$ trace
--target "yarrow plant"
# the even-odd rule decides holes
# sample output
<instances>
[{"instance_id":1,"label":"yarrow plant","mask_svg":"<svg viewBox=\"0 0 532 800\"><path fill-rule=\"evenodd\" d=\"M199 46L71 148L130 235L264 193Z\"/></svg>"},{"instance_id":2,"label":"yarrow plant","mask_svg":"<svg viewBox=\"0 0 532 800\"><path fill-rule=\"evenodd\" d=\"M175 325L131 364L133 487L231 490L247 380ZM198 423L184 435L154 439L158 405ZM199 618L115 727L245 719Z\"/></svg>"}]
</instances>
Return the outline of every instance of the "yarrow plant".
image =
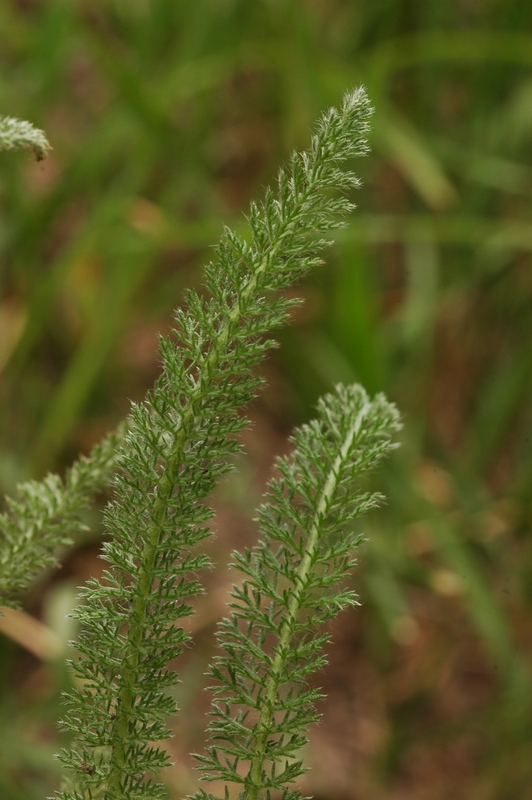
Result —
<instances>
[{"instance_id":1,"label":"yarrow plant","mask_svg":"<svg viewBox=\"0 0 532 800\"><path fill-rule=\"evenodd\" d=\"M51 147L43 131L35 127L29 122L10 117L4 117L0 116L0 150L31 149L34 151L36 159L40 161L45 158Z\"/></svg>"},{"instance_id":2,"label":"yarrow plant","mask_svg":"<svg viewBox=\"0 0 532 800\"><path fill-rule=\"evenodd\" d=\"M218 639L224 655L216 658L209 675L216 680L207 754L196 756L205 770L204 780L220 780L242 786L242 800L269 797L272 790L280 792L283 800L299 800L300 792L288 786L305 771L297 753L307 740L307 727L319 718L312 705L320 696L318 691L306 687L307 677L324 665L323 647L330 637L319 629L322 623L336 616L342 609L357 602L355 593L344 587L345 574L355 564L354 551L361 538L353 532L352 520L379 504L382 495L362 492L356 481L392 449L391 435L399 429L398 411L381 394L371 400L359 385L338 388L319 402L317 419L297 430L292 439L295 447L290 457L277 459L277 476L269 484L266 503L259 508L258 519L262 540L250 551L234 554L234 565L244 578L233 590L232 614L219 625ZM194 800L219 800L216 796L200 789Z\"/></svg>"},{"instance_id":3,"label":"yarrow plant","mask_svg":"<svg viewBox=\"0 0 532 800\"><path fill-rule=\"evenodd\" d=\"M82 456L67 472L64 481L57 475L49 474L43 481L28 481L18 487L17 498L6 498L7 510L0 515L0 601L4 606L16 608L21 594L44 568L56 566L58 549L71 544L74 538L86 529L83 516L94 493L107 487L116 468L118 448L124 432L120 429L94 447L87 457Z\"/></svg>"},{"instance_id":4,"label":"yarrow plant","mask_svg":"<svg viewBox=\"0 0 532 800\"><path fill-rule=\"evenodd\" d=\"M363 88L347 94L340 110L330 109L319 122L308 152L293 154L287 169L279 172L276 192L267 189L263 202L251 205L247 238L225 229L214 261L206 269L206 296L189 290L183 307L176 311L174 335L160 339L163 373L143 403L132 407L121 443L110 440L72 471L63 487L54 478L23 488L20 501L13 501L3 522L7 532L2 544L7 553L20 530L33 530L22 546L32 553L32 573L39 562L51 563L62 529L75 526L90 487L115 466L114 498L105 511L106 542L102 554L108 565L102 580L89 580L75 615L81 627L72 668L76 684L67 696L62 726L74 736L71 748L59 754L68 774L57 800L159 800L167 795L156 774L171 761L159 743L169 735L166 719L178 709L168 690L179 679L167 664L181 652L189 637L180 622L192 612L190 599L202 591L195 574L210 563L198 544L212 533L207 523L214 513L204 501L219 476L231 469L230 456L240 449L236 436L247 423L240 409L254 397L262 382L253 370L274 343L268 334L286 320L298 301L282 293L320 261L318 253L329 241L324 235L338 226L353 206L343 193L359 185L354 173L340 167L350 158L365 155L370 106ZM381 496L365 493L357 481L393 447L392 438L400 426L396 409L380 395L371 400L358 385L341 387L319 402L318 419L294 433L292 456L277 461L277 474L257 515L262 540L249 552L234 554L234 564L244 578L233 590L232 614L219 627L220 654L211 667L213 702L207 754L197 756L206 781L219 780L240 787L242 799L255 800L279 790L287 800L300 796L291 786L304 769L298 757L309 722L317 718L312 706L319 693L306 687L306 677L324 663L323 646L328 637L318 627L357 599L342 583L359 539L353 532L353 519L376 505ZM5 590L6 600L25 583L16 570ZM201 787L196 800L215 797Z\"/></svg>"}]
</instances>

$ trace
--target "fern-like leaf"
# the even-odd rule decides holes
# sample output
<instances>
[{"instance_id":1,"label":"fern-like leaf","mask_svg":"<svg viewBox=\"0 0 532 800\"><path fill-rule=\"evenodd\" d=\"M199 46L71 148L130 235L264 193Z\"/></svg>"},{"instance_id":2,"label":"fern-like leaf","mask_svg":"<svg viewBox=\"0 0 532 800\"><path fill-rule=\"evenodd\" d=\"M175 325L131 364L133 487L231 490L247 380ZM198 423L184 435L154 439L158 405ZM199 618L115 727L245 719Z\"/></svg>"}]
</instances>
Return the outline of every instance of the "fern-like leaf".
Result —
<instances>
[{"instance_id":1,"label":"fern-like leaf","mask_svg":"<svg viewBox=\"0 0 532 800\"><path fill-rule=\"evenodd\" d=\"M204 770L203 780L236 784L242 787L241 800L269 798L271 792L281 792L282 800L298 800L300 793L289 788L291 783L305 771L297 753L306 742L308 725L318 719L313 705L320 692L307 686L307 677L324 665L323 646L329 637L319 627L345 607L356 604L356 594L345 587L345 575L355 562L354 550L362 538L353 532L353 520L378 504L382 496L362 491L359 479L393 448L392 436L400 428L397 410L381 394L371 401L359 385L347 387L341 387L318 402L319 418L299 429L292 438L295 448L290 457L277 459L278 476L270 482L265 505L260 508L258 518L262 538L252 550L234 554L234 566L243 576L242 585L233 587L232 615L220 623L218 636L223 655L216 658L209 675L217 682L211 687L214 697L206 756L196 756ZM220 800L216 796L201 789L193 800Z\"/></svg>"},{"instance_id":2,"label":"fern-like leaf","mask_svg":"<svg viewBox=\"0 0 532 800\"><path fill-rule=\"evenodd\" d=\"M117 463L119 446L124 432L120 430L106 438L94 447L88 456L82 456L67 472L63 482L58 475L49 474L41 481L29 481L19 485L16 497L6 498L7 510L0 515L0 605L18 608L18 598L36 576L43 570L57 565L57 555L59 548L70 545L80 533L86 530L83 517L92 494L108 486Z\"/></svg>"},{"instance_id":3,"label":"fern-like leaf","mask_svg":"<svg viewBox=\"0 0 532 800\"><path fill-rule=\"evenodd\" d=\"M321 120L308 152L292 156L288 170L280 170L277 193L268 190L262 203L250 207L248 240L226 229L218 248L216 261L205 270L209 300L190 290L184 307L176 312L175 336L159 342L164 372L144 402L132 408L114 502L107 508L105 523L109 538L103 553L110 566L102 582L91 581L83 593L87 601L76 613L82 625L77 648L80 657L73 667L79 685L69 695L63 726L75 735L74 748L60 757L71 772L70 784L57 796L62 800L149 800L164 797L164 791L152 776L169 761L167 754L153 743L168 736L165 719L176 708L166 689L178 679L165 665L180 653L187 637L178 620L191 613L190 598L202 590L193 574L209 563L196 544L211 533L206 524L213 514L203 501L219 476L230 468L227 458L239 448L234 437L246 423L239 410L255 395L262 381L252 371L273 343L267 334L285 320L297 301L278 294L318 262L317 252L328 241L321 236L341 224L339 217L354 208L346 197L331 197L331 189L347 190L359 184L353 173L340 171L342 161L367 153L366 136L371 109L364 91L360 89L346 96L341 110L330 109Z\"/></svg>"}]
</instances>

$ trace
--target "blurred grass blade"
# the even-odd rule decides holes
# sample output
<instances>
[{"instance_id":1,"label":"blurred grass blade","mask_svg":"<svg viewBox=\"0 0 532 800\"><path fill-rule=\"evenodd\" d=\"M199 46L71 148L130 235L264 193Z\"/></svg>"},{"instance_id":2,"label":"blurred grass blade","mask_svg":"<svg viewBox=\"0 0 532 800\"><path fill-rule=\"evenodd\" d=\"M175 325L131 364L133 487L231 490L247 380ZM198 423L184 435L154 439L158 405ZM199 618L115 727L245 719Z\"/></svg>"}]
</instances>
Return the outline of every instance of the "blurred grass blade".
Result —
<instances>
[{"instance_id":1,"label":"blurred grass blade","mask_svg":"<svg viewBox=\"0 0 532 800\"><path fill-rule=\"evenodd\" d=\"M443 560L460 578L468 603L469 612L479 633L485 642L499 670L505 694L507 704L510 709L519 708L526 715L531 709L532 700L530 676L518 652L510 631L510 626L494 596L492 589L483 577L478 561L473 555L462 533L456 530L439 514L433 509L426 509L430 519L430 528L436 546Z\"/></svg>"},{"instance_id":2,"label":"blurred grass blade","mask_svg":"<svg viewBox=\"0 0 532 800\"><path fill-rule=\"evenodd\" d=\"M519 411L525 402L529 400L532 376L532 349L528 341L512 354L503 354L487 377L479 394L478 406L468 426L467 439L464 449L465 462L472 473L483 475L500 447L509 441L512 426Z\"/></svg>"},{"instance_id":3,"label":"blurred grass blade","mask_svg":"<svg viewBox=\"0 0 532 800\"><path fill-rule=\"evenodd\" d=\"M379 149L383 151L401 173L407 182L419 195L433 211L444 211L458 202L458 196L456 190L447 176L441 163L423 140L421 135L412 124L400 118L397 113L389 111L384 115L380 113L376 136Z\"/></svg>"}]
</instances>

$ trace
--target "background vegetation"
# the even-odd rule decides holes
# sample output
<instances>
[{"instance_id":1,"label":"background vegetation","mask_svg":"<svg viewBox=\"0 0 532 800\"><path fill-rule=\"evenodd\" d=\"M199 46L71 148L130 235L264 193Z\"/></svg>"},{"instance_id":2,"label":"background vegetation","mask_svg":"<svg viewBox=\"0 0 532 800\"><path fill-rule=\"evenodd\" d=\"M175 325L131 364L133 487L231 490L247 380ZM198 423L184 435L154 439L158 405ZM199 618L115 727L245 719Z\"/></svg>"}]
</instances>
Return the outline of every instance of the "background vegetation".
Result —
<instances>
[{"instance_id":1,"label":"background vegetation","mask_svg":"<svg viewBox=\"0 0 532 800\"><path fill-rule=\"evenodd\" d=\"M532 561L530 538L532 484L532 168L532 7L521 0L455 0L451 2L304 0L4 0L0 5L0 113L29 120L46 131L55 150L40 164L26 154L0 154L0 431L0 489L10 494L18 481L63 467L117 423L159 372L155 332L167 330L184 287L194 285L224 222L237 227L250 198L269 182L292 148L306 146L311 125L323 108L339 102L345 90L364 82L375 107L371 157L355 165L365 184L356 199L359 207L324 266L303 288L307 301L266 366L269 388L255 404L241 469L217 491L218 535L212 555L220 565L194 623L196 648L184 661L179 700L183 708L172 745L177 766L166 775L170 794L177 799L195 787L188 750L201 748L206 700L199 691L212 649L212 627L225 606L227 551L253 539L252 513L272 464L293 424L309 418L318 395L338 380L360 380L370 392L385 390L404 416L403 446L378 477L389 506L367 520L365 553L353 581L364 607L343 614L335 626L329 666L317 681L328 694L322 725L313 730L305 792L323 800L522 800L532 793L531 741ZM66 612L73 606L76 586L101 570L98 554L99 516L89 519L93 533L26 599L26 610L46 627L17 616L0 640L0 669L4 690L0 705L0 796L5 800L41 800L57 786L55 722L65 675Z\"/></svg>"}]
</instances>

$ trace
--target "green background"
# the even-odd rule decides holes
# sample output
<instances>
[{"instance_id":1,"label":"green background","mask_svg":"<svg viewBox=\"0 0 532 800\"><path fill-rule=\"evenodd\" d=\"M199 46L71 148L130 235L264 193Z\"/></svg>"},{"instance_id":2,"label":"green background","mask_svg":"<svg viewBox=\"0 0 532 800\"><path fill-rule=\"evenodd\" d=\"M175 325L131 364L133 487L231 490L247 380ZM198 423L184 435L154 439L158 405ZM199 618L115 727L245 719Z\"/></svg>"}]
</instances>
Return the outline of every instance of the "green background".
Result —
<instances>
[{"instance_id":1,"label":"green background","mask_svg":"<svg viewBox=\"0 0 532 800\"><path fill-rule=\"evenodd\" d=\"M0 489L11 494L18 481L63 468L126 415L130 400L141 399L159 371L156 332L166 333L185 286L197 285L223 224L239 227L249 200L271 181L292 149L306 147L314 120L349 89L364 83L374 106L370 156L354 166L364 183L355 200L359 206L321 268L299 290L307 300L263 370L269 385L250 411L255 425L246 435L238 472L217 491L218 535L212 551L222 568L211 584L195 631L196 659L185 657L180 698L184 711L171 746L177 766L165 776L171 797L181 797L195 786L189 749L201 747L205 698L197 692L212 645L213 624L222 610L227 550L253 537L252 513L277 452L286 451L285 438L294 424L310 419L316 399L336 381L360 380L370 392L384 390L404 416L403 446L375 479L389 503L364 524L368 538L353 580L364 606L334 623L329 668L316 680L328 693L322 726L312 731L304 791L324 800L522 800L532 796L531 638L532 340L532 6L523 0L377 0L365 3L337 0L3 0L0 4L0 113L27 119L46 130L54 150L41 164L26 154L0 153ZM58 748L59 693L68 680L61 657L43 660L2 635L0 653L3 694L0 704L0 797L4 800L41 800L57 786L57 768L50 755ZM76 585L102 569L98 561L99 513L93 513L88 539L65 556L65 567L36 584L24 605L62 640Z\"/></svg>"}]
</instances>

